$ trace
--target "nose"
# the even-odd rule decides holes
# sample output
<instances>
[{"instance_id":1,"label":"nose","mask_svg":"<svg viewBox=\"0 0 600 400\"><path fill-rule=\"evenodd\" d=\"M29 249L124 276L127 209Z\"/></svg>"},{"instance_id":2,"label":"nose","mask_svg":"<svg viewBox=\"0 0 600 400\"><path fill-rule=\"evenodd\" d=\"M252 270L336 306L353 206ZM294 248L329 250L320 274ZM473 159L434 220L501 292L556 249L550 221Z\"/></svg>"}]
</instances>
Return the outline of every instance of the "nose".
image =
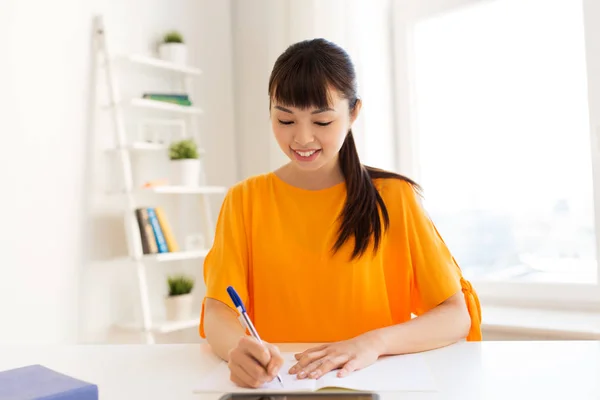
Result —
<instances>
[{"instance_id":1,"label":"nose","mask_svg":"<svg viewBox=\"0 0 600 400\"><path fill-rule=\"evenodd\" d=\"M309 127L300 127L296 132L294 136L294 141L300 145L301 146L305 146L313 142L314 141L314 137Z\"/></svg>"}]
</instances>

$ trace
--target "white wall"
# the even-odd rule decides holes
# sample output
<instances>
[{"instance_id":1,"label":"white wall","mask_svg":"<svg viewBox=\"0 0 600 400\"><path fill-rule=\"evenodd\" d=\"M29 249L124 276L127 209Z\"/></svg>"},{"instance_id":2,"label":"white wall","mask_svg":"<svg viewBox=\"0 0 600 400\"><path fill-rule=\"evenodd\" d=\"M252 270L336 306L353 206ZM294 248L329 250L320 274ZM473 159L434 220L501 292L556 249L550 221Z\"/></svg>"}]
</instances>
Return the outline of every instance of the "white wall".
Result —
<instances>
[{"instance_id":1,"label":"white wall","mask_svg":"<svg viewBox=\"0 0 600 400\"><path fill-rule=\"evenodd\" d=\"M192 61L203 69L204 75L198 82L197 98L207 113L199 120L205 141L208 180L212 184L229 185L237 181L232 90L230 1L188 0L59 0L51 2L40 0L3 0L0 4L0 130L3 138L0 162L0 180L2 185L0 249L0 342L65 342L101 340L112 322L131 307L128 301L134 292L131 270L122 265L109 263L107 255L119 255L124 251L121 222L113 207L101 208L98 204L99 183L107 174L105 161L94 146L98 141L87 138L88 130L92 18L97 13L104 14L115 51L150 52L161 33L172 28L181 29L190 47ZM92 234L94 250L87 252L88 234ZM162 279L154 285L161 289Z\"/></svg>"},{"instance_id":2,"label":"white wall","mask_svg":"<svg viewBox=\"0 0 600 400\"><path fill-rule=\"evenodd\" d=\"M238 1L234 0L232 4L233 35L236 117L236 124L239 141L238 148L240 157L238 175L242 178L266 172L281 165L285 160L272 135L269 121L268 98L267 92L269 75L277 54L285 49L287 35L282 34L289 22L287 15L287 2L274 0Z\"/></svg>"}]
</instances>

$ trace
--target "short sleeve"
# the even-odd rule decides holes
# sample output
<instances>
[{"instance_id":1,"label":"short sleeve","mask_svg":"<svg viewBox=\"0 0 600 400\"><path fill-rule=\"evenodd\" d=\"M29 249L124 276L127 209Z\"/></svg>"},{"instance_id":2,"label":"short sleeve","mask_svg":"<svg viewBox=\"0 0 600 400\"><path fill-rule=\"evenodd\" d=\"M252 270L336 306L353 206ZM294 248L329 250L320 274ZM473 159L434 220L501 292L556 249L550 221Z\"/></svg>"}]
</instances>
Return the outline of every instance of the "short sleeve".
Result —
<instances>
[{"instance_id":1,"label":"short sleeve","mask_svg":"<svg viewBox=\"0 0 600 400\"><path fill-rule=\"evenodd\" d=\"M244 303L248 305L248 246L245 227L243 194L241 186L237 185L230 189L226 195L221 207L215 229L214 241L204 261L204 280L206 288L206 293L202 303L199 331L201 337L205 338L204 327L204 311L206 298L216 299L235 309L233 304L227 292L227 287L232 285Z\"/></svg>"},{"instance_id":2,"label":"short sleeve","mask_svg":"<svg viewBox=\"0 0 600 400\"><path fill-rule=\"evenodd\" d=\"M403 196L405 208L406 232L412 266L412 283L411 310L416 316L421 315L437 306L458 292L462 291L465 297L466 304L471 318L471 328L467 340L481 340L480 330L481 312L478 298L470 283L463 278L459 266L430 218L424 209L415 191L410 185L405 184Z\"/></svg>"}]
</instances>

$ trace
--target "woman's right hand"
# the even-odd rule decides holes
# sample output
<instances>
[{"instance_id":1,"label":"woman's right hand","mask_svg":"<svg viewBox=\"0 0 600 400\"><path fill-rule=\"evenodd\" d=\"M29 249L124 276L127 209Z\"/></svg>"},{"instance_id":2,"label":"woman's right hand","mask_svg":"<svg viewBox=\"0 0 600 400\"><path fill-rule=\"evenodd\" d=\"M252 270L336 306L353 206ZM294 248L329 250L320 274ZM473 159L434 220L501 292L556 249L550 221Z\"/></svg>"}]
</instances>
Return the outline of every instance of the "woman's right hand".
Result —
<instances>
[{"instance_id":1,"label":"woman's right hand","mask_svg":"<svg viewBox=\"0 0 600 400\"><path fill-rule=\"evenodd\" d=\"M239 341L236 347L230 350L228 360L231 381L241 387L253 388L257 388L275 379L283 364L283 359L277 347L264 341L261 345L255 338L248 336L243 336Z\"/></svg>"}]
</instances>

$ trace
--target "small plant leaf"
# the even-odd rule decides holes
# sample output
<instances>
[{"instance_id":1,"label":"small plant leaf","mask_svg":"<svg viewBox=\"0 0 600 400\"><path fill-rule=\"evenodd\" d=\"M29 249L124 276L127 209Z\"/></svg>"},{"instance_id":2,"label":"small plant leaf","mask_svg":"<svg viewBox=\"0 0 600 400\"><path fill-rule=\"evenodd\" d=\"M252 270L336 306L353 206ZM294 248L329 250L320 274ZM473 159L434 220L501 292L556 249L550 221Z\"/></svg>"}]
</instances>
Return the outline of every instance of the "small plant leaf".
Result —
<instances>
[{"instance_id":1,"label":"small plant leaf","mask_svg":"<svg viewBox=\"0 0 600 400\"><path fill-rule=\"evenodd\" d=\"M169 155L171 160L188 159L195 159L199 158L197 146L193 140L189 139L185 139L180 141L174 142L170 145L169 150Z\"/></svg>"},{"instance_id":2,"label":"small plant leaf","mask_svg":"<svg viewBox=\"0 0 600 400\"><path fill-rule=\"evenodd\" d=\"M174 275L168 277L169 296L176 296L191 293L195 283L193 278L183 275Z\"/></svg>"},{"instance_id":3,"label":"small plant leaf","mask_svg":"<svg viewBox=\"0 0 600 400\"><path fill-rule=\"evenodd\" d=\"M165 34L163 38L164 43L183 43L183 38L182 34L177 31L170 31Z\"/></svg>"}]
</instances>

